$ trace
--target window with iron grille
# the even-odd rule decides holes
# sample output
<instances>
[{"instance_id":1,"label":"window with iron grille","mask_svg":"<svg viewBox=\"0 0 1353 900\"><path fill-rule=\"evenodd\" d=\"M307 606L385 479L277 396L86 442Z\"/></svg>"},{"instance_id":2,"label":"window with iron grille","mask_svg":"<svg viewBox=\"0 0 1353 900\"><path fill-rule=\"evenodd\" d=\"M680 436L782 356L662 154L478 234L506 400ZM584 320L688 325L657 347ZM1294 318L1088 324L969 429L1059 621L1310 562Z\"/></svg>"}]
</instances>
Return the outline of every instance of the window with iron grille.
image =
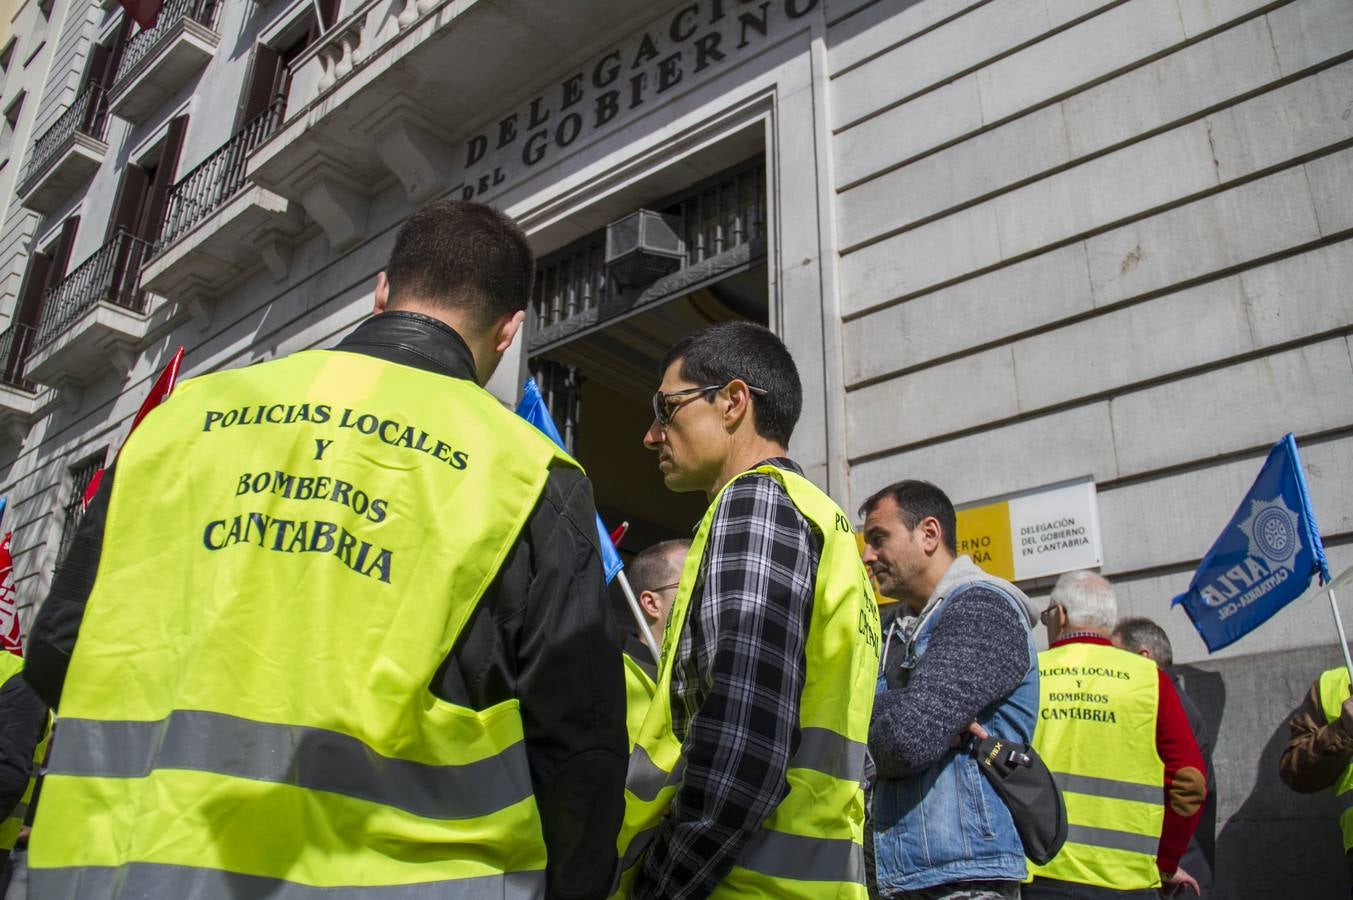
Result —
<instances>
[{"instance_id":1,"label":"window with iron grille","mask_svg":"<svg viewBox=\"0 0 1353 900\"><path fill-rule=\"evenodd\" d=\"M71 488L68 501L64 507L64 519L57 559L59 567L64 559L84 513L84 494L95 474L103 468L106 456L105 447L70 468Z\"/></svg>"},{"instance_id":2,"label":"window with iron grille","mask_svg":"<svg viewBox=\"0 0 1353 900\"><path fill-rule=\"evenodd\" d=\"M681 218L686 254L682 269L709 263L728 253L766 238L765 167L763 157L756 157L647 208ZM539 260L531 309L535 334L594 311L618 291L604 264L606 235L604 228Z\"/></svg>"}]
</instances>

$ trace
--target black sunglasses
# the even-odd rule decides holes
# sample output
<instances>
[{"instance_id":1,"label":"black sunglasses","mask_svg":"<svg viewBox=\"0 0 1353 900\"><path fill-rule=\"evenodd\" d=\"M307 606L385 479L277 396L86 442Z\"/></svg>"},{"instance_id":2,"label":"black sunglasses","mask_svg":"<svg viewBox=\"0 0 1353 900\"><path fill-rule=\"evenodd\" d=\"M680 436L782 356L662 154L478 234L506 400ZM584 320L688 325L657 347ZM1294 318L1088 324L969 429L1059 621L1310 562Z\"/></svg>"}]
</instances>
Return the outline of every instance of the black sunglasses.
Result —
<instances>
[{"instance_id":1,"label":"black sunglasses","mask_svg":"<svg viewBox=\"0 0 1353 900\"><path fill-rule=\"evenodd\" d=\"M665 393L658 391L652 396L652 407L655 421L662 427L669 426L677 410L696 397L720 390L728 383L686 389ZM748 390L758 396L768 396L768 390L749 385ZM678 398L685 398L678 402L671 402Z\"/></svg>"}]
</instances>

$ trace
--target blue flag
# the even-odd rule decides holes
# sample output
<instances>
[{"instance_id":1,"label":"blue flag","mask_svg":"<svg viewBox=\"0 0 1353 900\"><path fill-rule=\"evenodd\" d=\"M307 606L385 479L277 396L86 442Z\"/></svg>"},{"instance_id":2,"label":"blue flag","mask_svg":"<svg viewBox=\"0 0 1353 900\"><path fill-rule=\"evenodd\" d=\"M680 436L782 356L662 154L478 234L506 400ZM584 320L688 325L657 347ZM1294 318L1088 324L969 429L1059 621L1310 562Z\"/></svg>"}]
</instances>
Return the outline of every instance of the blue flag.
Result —
<instances>
[{"instance_id":1,"label":"blue flag","mask_svg":"<svg viewBox=\"0 0 1353 900\"><path fill-rule=\"evenodd\" d=\"M0 497L0 525L2 525L5 511L7 504L7 497Z\"/></svg>"},{"instance_id":2,"label":"blue flag","mask_svg":"<svg viewBox=\"0 0 1353 900\"><path fill-rule=\"evenodd\" d=\"M548 409L533 378L529 378L524 385L523 396L516 409L516 413L548 437L562 449L566 449ZM598 513L596 523L600 545L602 562L606 580L608 584L623 567L623 562L610 538L609 534Z\"/></svg>"},{"instance_id":3,"label":"blue flag","mask_svg":"<svg viewBox=\"0 0 1353 900\"><path fill-rule=\"evenodd\" d=\"M1313 575L1319 574L1322 585L1330 579L1321 538L1313 515L1294 437L1290 432L1273 447L1260 473L1228 525L1201 562L1186 592L1173 599L1172 606L1182 604L1211 653L1231 644L1260 625L1305 591Z\"/></svg>"}]
</instances>

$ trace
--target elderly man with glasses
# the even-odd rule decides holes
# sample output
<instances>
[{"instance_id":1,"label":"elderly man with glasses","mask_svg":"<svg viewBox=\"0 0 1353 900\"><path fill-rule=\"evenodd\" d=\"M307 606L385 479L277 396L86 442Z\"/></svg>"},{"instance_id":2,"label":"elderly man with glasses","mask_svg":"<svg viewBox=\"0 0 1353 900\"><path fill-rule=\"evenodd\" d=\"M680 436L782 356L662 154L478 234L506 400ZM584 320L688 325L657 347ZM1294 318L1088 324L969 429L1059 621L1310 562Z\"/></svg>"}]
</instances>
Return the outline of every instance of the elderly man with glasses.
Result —
<instances>
[{"instance_id":1,"label":"elderly man with glasses","mask_svg":"<svg viewBox=\"0 0 1353 900\"><path fill-rule=\"evenodd\" d=\"M1133 897L1153 900L1159 888L1172 897L1200 893L1197 881L1178 864L1201 817L1206 791L1206 767L1172 681L1151 659L1113 647L1110 636L1118 617L1117 601L1110 582L1095 572L1075 570L1059 577L1042 618L1048 633L1049 649L1040 653L1040 718L1033 745L1054 775L1063 794L1069 826L1068 841L1048 865L1031 867L1032 882L1023 889L1024 900L1091 900Z\"/></svg>"},{"instance_id":2,"label":"elderly man with glasses","mask_svg":"<svg viewBox=\"0 0 1353 900\"><path fill-rule=\"evenodd\" d=\"M637 735L626 784L626 820L621 832L622 890L632 897L686 898L710 895L757 897L803 896L864 897L862 844L863 802L861 783L879 642L877 609L846 515L788 459L787 445L800 412L803 394L794 361L780 340L762 326L737 322L714 325L676 344L663 360L653 422L644 438L670 491L702 491L711 502L694 536L666 628L655 697Z\"/></svg>"}]
</instances>

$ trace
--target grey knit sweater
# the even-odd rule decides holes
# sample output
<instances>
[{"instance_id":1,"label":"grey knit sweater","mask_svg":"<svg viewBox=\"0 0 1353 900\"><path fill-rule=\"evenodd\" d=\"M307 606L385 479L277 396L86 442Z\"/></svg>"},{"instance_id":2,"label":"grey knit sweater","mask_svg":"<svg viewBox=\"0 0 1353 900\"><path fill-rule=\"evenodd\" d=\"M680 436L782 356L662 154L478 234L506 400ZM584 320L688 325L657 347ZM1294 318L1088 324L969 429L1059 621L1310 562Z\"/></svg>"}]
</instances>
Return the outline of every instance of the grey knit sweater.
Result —
<instances>
[{"instance_id":1,"label":"grey knit sweater","mask_svg":"<svg viewBox=\"0 0 1353 900\"><path fill-rule=\"evenodd\" d=\"M1001 594L981 582L997 581L979 571L967 556L958 557L936 589L922 614L939 602L945 602L924 653L904 685L877 696L869 736L869 748L880 777L898 779L913 775L939 760L952 746L955 738L986 709L1011 693L1021 683L1031 664L1026 636L1036 619L1036 610L1021 592L1004 582L999 582L1020 601L1025 615L1021 616ZM959 585L977 581L946 602L945 598Z\"/></svg>"}]
</instances>

